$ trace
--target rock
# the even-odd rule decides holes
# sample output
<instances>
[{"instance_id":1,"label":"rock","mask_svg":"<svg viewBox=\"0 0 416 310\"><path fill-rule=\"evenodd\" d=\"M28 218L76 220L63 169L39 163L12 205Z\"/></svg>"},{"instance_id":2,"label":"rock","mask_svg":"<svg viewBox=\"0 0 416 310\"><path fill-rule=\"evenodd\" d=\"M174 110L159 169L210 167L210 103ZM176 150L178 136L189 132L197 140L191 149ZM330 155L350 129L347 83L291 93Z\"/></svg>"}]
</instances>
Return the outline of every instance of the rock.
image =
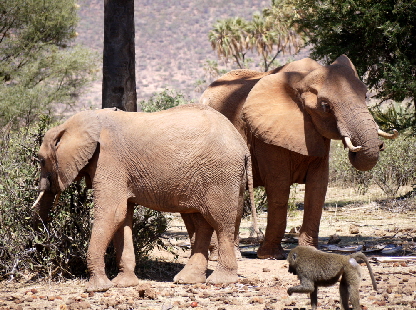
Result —
<instances>
[{"instance_id":1,"label":"rock","mask_svg":"<svg viewBox=\"0 0 416 310\"><path fill-rule=\"evenodd\" d=\"M78 302L75 302L68 305L67 303L68 309L69 310L75 310L90 309L91 307L90 303L86 301L82 301Z\"/></svg>"},{"instance_id":2,"label":"rock","mask_svg":"<svg viewBox=\"0 0 416 310\"><path fill-rule=\"evenodd\" d=\"M167 304L163 304L161 310L169 310L173 308L172 304L170 303L165 303Z\"/></svg>"},{"instance_id":3,"label":"rock","mask_svg":"<svg viewBox=\"0 0 416 310\"><path fill-rule=\"evenodd\" d=\"M341 240L341 238L336 234L332 235L331 235L327 243L328 244L338 244Z\"/></svg>"},{"instance_id":4,"label":"rock","mask_svg":"<svg viewBox=\"0 0 416 310\"><path fill-rule=\"evenodd\" d=\"M145 289L144 296L146 297L153 300L157 299L158 293L155 289L150 289L150 288L146 290Z\"/></svg>"},{"instance_id":5,"label":"rock","mask_svg":"<svg viewBox=\"0 0 416 310\"><path fill-rule=\"evenodd\" d=\"M349 228L350 234L358 234L359 232L359 227L357 225L353 224L351 224Z\"/></svg>"},{"instance_id":6,"label":"rock","mask_svg":"<svg viewBox=\"0 0 416 310\"><path fill-rule=\"evenodd\" d=\"M276 309L274 305L270 303L266 303L265 306L264 310L272 310Z\"/></svg>"},{"instance_id":7,"label":"rock","mask_svg":"<svg viewBox=\"0 0 416 310\"><path fill-rule=\"evenodd\" d=\"M253 304L256 303L262 304L264 303L264 299L261 297L256 296L252 297L249 301L249 303Z\"/></svg>"}]
</instances>

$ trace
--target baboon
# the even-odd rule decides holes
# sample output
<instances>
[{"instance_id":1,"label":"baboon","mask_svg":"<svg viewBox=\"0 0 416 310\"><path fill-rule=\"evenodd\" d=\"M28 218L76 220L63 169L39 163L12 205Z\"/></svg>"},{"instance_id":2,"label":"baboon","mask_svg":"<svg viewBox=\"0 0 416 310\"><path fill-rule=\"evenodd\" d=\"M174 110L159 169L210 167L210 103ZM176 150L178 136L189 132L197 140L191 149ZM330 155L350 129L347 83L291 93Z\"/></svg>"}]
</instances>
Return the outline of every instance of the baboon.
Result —
<instances>
[{"instance_id":1,"label":"baboon","mask_svg":"<svg viewBox=\"0 0 416 310\"><path fill-rule=\"evenodd\" d=\"M309 293L313 310L317 309L317 292L318 286L330 286L335 284L341 276L340 285L341 307L344 310L349 310L348 301L350 300L354 310L361 310L359 299L359 287L361 276L359 265L356 260L363 260L366 264L368 268L374 290L377 290L377 285L370 265L366 256L361 251L347 256L343 255L323 252L309 246L298 246L291 250L287 259L289 263L289 271L298 277L300 281L300 285L288 288L288 294L297 293Z\"/></svg>"}]
</instances>

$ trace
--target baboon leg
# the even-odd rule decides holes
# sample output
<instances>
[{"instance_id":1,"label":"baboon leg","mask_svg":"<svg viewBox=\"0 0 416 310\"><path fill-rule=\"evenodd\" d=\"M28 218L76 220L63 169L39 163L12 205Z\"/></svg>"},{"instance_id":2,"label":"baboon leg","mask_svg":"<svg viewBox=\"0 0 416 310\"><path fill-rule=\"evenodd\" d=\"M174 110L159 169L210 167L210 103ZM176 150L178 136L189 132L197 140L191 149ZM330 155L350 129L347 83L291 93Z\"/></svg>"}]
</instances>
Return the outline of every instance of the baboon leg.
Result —
<instances>
[{"instance_id":1,"label":"baboon leg","mask_svg":"<svg viewBox=\"0 0 416 310\"><path fill-rule=\"evenodd\" d=\"M360 275L360 271L358 265L357 268L352 268L346 269L344 275L342 276L341 283L345 285L345 289L344 287L343 290L347 290L347 296L346 301L344 306L346 310L348 310L348 299L349 299L352 305L352 309L355 310L361 310L361 308L359 298Z\"/></svg>"},{"instance_id":2,"label":"baboon leg","mask_svg":"<svg viewBox=\"0 0 416 310\"><path fill-rule=\"evenodd\" d=\"M302 281L301 279L301 284L297 286L291 287L288 288L288 292L287 290L289 296L293 294L291 293L306 293L311 294L314 292L315 288L314 282L306 278L305 277Z\"/></svg>"},{"instance_id":3,"label":"baboon leg","mask_svg":"<svg viewBox=\"0 0 416 310\"><path fill-rule=\"evenodd\" d=\"M362 309L360 304L359 295L359 287L356 285L349 285L348 288L350 299L352 306L353 310L360 310Z\"/></svg>"},{"instance_id":4,"label":"baboon leg","mask_svg":"<svg viewBox=\"0 0 416 310\"><path fill-rule=\"evenodd\" d=\"M317 308L317 296L318 286L315 286L315 290L311 293L310 292L310 297L312 310L316 310Z\"/></svg>"},{"instance_id":5,"label":"baboon leg","mask_svg":"<svg viewBox=\"0 0 416 310\"><path fill-rule=\"evenodd\" d=\"M347 281L346 281L344 276L343 276L340 282L340 288L339 286L340 293L341 309L344 310L348 310L349 308L349 293Z\"/></svg>"}]
</instances>

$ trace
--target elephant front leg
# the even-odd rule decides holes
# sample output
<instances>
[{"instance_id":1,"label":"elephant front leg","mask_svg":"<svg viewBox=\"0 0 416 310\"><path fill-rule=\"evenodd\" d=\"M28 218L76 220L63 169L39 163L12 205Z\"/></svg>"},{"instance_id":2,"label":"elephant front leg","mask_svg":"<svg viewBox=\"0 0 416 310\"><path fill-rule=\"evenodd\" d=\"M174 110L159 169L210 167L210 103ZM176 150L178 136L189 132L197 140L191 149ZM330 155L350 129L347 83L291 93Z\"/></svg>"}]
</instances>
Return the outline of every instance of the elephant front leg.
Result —
<instances>
[{"instance_id":1,"label":"elephant front leg","mask_svg":"<svg viewBox=\"0 0 416 310\"><path fill-rule=\"evenodd\" d=\"M87 265L89 270L90 276L89 281L86 286L86 291L105 291L112 287L113 287L113 283L109 280L105 272L104 254L111 240L110 234L101 228L96 226L101 226L98 220L94 222L91 236L90 243L87 253Z\"/></svg>"},{"instance_id":2,"label":"elephant front leg","mask_svg":"<svg viewBox=\"0 0 416 310\"><path fill-rule=\"evenodd\" d=\"M321 217L326 195L328 180L328 168L322 168L324 169L315 169L308 173L309 176L306 181L305 188L304 213L302 226L300 230L299 241L299 245L304 245L318 247L318 237ZM318 167L326 164L324 160Z\"/></svg>"},{"instance_id":3,"label":"elephant front leg","mask_svg":"<svg viewBox=\"0 0 416 310\"><path fill-rule=\"evenodd\" d=\"M126 203L107 208L105 204L100 203L96 199L96 206L94 212L94 223L92 228L92 232L87 254L87 263L90 274L90 279L86 287L86 291L106 291L114 285L108 278L105 272L105 267L104 258L105 252L110 242L113 238L115 233L125 221L127 208Z\"/></svg>"},{"instance_id":4,"label":"elephant front leg","mask_svg":"<svg viewBox=\"0 0 416 310\"><path fill-rule=\"evenodd\" d=\"M128 205L126 217L124 224L117 230L113 239L113 243L115 247L119 272L117 276L112 280L113 284L118 287L126 287L135 286L139 284L139 280L134 272L136 263L135 262L135 256L133 243L132 230L133 221L134 205L129 203Z\"/></svg>"},{"instance_id":5,"label":"elephant front leg","mask_svg":"<svg viewBox=\"0 0 416 310\"><path fill-rule=\"evenodd\" d=\"M191 257L185 266L174 278L174 283L185 283L189 284L196 283L204 283L206 280L206 273L208 262L208 249L213 231L212 227L199 212L194 214L185 214L181 216L187 221L192 220L194 230L191 237L193 240Z\"/></svg>"},{"instance_id":6,"label":"elephant front leg","mask_svg":"<svg viewBox=\"0 0 416 310\"><path fill-rule=\"evenodd\" d=\"M286 255L281 245L281 242L284 236L287 222L287 214L288 202L290 191L290 185L283 186L279 185L271 188L266 188L266 192L268 199L268 205L267 224L263 243L262 243L257 252L257 257L263 259L286 259ZM273 190L277 188L279 190Z\"/></svg>"}]
</instances>

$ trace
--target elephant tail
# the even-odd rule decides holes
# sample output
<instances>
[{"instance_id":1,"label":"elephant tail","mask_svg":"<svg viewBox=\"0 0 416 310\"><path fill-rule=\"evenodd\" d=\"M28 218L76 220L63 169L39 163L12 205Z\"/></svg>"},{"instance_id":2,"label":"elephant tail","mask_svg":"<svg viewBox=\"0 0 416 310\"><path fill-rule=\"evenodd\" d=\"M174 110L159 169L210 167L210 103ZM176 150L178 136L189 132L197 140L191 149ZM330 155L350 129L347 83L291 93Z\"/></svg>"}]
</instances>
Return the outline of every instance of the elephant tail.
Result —
<instances>
[{"instance_id":1,"label":"elephant tail","mask_svg":"<svg viewBox=\"0 0 416 310\"><path fill-rule=\"evenodd\" d=\"M247 189L249 193L250 207L251 207L252 215L253 229L256 234L258 239L262 238L262 234L258 227L257 216L257 214L255 205L254 192L253 181L252 164L251 157L248 153L245 158L245 162L247 185Z\"/></svg>"}]
</instances>

